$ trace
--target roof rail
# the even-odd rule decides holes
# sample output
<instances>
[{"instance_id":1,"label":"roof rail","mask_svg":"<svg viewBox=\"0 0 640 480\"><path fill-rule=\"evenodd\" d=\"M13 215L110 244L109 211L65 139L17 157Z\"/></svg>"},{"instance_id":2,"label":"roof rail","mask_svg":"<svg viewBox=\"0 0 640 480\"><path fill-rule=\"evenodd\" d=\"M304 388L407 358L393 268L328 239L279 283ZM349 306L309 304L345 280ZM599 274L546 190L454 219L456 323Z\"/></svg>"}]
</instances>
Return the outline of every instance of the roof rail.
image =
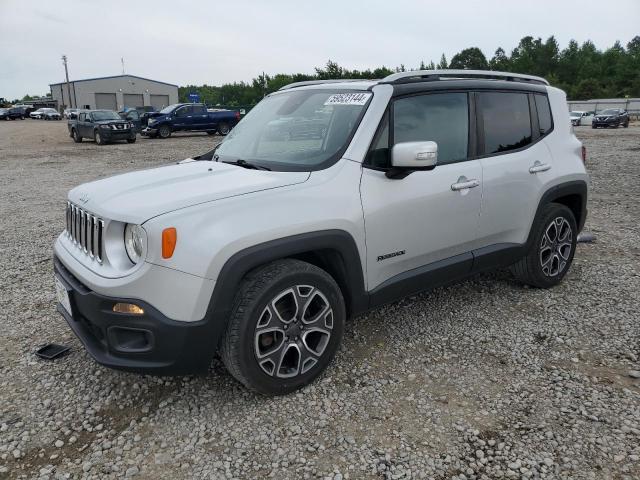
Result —
<instances>
[{"instance_id":1,"label":"roof rail","mask_svg":"<svg viewBox=\"0 0 640 480\"><path fill-rule=\"evenodd\" d=\"M383 78L382 83L409 83L417 81L432 81L444 79L488 79L501 80L549 85L548 81L541 77L529 75L506 72L475 70L457 70L442 69L438 70L422 70L402 72L395 73Z\"/></svg>"},{"instance_id":2,"label":"roof rail","mask_svg":"<svg viewBox=\"0 0 640 480\"><path fill-rule=\"evenodd\" d=\"M325 80L313 80L296 82L283 86L278 90L285 90L298 87L313 85L335 83L350 82L369 81L366 79L329 79Z\"/></svg>"}]
</instances>

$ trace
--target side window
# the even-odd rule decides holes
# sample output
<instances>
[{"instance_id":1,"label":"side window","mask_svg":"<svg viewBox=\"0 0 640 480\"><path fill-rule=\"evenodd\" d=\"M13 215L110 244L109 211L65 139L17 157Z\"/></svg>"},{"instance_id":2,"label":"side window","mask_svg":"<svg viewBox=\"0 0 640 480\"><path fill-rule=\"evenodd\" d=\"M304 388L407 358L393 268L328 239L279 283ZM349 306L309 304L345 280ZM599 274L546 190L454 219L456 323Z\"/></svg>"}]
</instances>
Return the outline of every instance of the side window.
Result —
<instances>
[{"instance_id":1,"label":"side window","mask_svg":"<svg viewBox=\"0 0 640 480\"><path fill-rule=\"evenodd\" d=\"M193 108L193 114L199 115L207 113L205 107L201 105L195 105L191 108Z\"/></svg>"},{"instance_id":2,"label":"side window","mask_svg":"<svg viewBox=\"0 0 640 480\"><path fill-rule=\"evenodd\" d=\"M536 108L538 116L538 121L541 135L545 135L551 131L553 125L549 102L547 96L539 94L535 94L534 96ZM585 112L582 116L586 116L589 114Z\"/></svg>"},{"instance_id":3,"label":"side window","mask_svg":"<svg viewBox=\"0 0 640 480\"><path fill-rule=\"evenodd\" d=\"M438 146L438 164L445 164L465 160L468 155L469 117L468 97L467 93L440 93L406 97L395 101L393 105L393 124L392 128L394 144L415 141L435 141Z\"/></svg>"},{"instance_id":4,"label":"side window","mask_svg":"<svg viewBox=\"0 0 640 480\"><path fill-rule=\"evenodd\" d=\"M79 122L84 122L86 119L86 115L85 113L81 113L79 116Z\"/></svg>"},{"instance_id":5,"label":"side window","mask_svg":"<svg viewBox=\"0 0 640 480\"><path fill-rule=\"evenodd\" d=\"M131 110L127 115L127 119L129 120L133 120L135 121L139 119L139 113L135 110Z\"/></svg>"},{"instance_id":6,"label":"side window","mask_svg":"<svg viewBox=\"0 0 640 480\"><path fill-rule=\"evenodd\" d=\"M179 108L176 112L176 117L185 117L189 115L191 115L192 107L190 106L186 106Z\"/></svg>"},{"instance_id":7,"label":"side window","mask_svg":"<svg viewBox=\"0 0 640 480\"><path fill-rule=\"evenodd\" d=\"M478 102L478 114L484 130L484 141L483 150L484 154L500 153L524 147L532 142L532 131L528 95L524 93L498 92L481 92L477 94Z\"/></svg>"}]
</instances>

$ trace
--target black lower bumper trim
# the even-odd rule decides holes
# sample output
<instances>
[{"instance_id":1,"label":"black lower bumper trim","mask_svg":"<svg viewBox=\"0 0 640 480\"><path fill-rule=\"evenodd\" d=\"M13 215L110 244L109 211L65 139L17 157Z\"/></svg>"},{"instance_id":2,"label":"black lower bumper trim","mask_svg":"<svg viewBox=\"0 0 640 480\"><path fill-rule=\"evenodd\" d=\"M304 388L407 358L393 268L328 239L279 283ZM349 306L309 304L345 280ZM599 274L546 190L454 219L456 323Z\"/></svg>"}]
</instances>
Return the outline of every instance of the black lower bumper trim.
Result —
<instances>
[{"instance_id":1,"label":"black lower bumper trim","mask_svg":"<svg viewBox=\"0 0 640 480\"><path fill-rule=\"evenodd\" d=\"M58 258L54 258L54 271L67 289L72 310L70 315L60 303L56 309L65 319L91 356L99 363L109 367L124 370L163 375L175 375L207 372L216 351L222 328L216 328L216 324L207 317L203 320L196 322L182 322L169 319L148 303L133 299L105 297L90 290L75 278L64 266ZM144 315L132 315L113 312L113 305L120 303L133 303L144 309Z\"/></svg>"}]
</instances>

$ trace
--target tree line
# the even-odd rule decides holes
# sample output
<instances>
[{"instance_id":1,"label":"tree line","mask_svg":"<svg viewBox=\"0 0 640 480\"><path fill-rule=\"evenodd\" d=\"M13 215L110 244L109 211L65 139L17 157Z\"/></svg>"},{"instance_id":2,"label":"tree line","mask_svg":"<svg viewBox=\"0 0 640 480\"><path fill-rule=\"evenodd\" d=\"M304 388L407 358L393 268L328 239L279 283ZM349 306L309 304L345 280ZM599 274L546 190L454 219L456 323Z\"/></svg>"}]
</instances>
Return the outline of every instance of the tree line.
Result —
<instances>
[{"instance_id":1,"label":"tree line","mask_svg":"<svg viewBox=\"0 0 640 480\"><path fill-rule=\"evenodd\" d=\"M545 77L551 84L564 90L570 100L582 100L599 98L640 97L640 36L636 36L624 46L618 40L607 50L598 50L590 40L580 44L573 39L562 51L553 35L545 41L526 35L509 54L502 48L498 48L489 60L478 47L466 48L452 57L449 62L443 53L438 63L422 61L411 69L401 65L394 68L383 66L374 69L360 70L351 70L329 60L325 66L315 68L313 74L298 73L292 74L262 74L248 82L235 82L219 86L201 85L190 85L179 87L179 101L186 102L190 93L199 93L200 101L209 104L233 107L254 105L267 94L275 91L287 84L294 82L321 79L379 79L398 71L433 69L472 69L514 72Z\"/></svg>"}]
</instances>

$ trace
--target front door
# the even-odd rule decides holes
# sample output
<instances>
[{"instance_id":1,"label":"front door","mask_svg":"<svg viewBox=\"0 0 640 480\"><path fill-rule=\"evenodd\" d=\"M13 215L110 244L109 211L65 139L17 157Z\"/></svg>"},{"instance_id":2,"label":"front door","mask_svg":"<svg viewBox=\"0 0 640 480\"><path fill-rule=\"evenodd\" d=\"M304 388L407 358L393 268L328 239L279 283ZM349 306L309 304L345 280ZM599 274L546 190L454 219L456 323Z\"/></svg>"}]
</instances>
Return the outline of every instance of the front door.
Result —
<instances>
[{"instance_id":1,"label":"front door","mask_svg":"<svg viewBox=\"0 0 640 480\"><path fill-rule=\"evenodd\" d=\"M379 128L364 165L361 183L361 197L364 213L366 237L368 290L371 291L388 281L393 282L418 273L428 265L461 264L463 269L471 269L471 251L476 245L478 235L482 185L482 168L479 160L469 159L469 101L467 92L446 92L401 97L393 101ZM438 164L433 170L415 171L401 179L390 179L384 174L389 170L391 149L394 144L412 141L435 141L438 146Z\"/></svg>"},{"instance_id":2,"label":"front door","mask_svg":"<svg viewBox=\"0 0 640 480\"><path fill-rule=\"evenodd\" d=\"M173 130L186 130L190 129L193 122L192 112L194 108L190 105L186 105L181 107L180 107L175 111L173 125Z\"/></svg>"}]
</instances>

